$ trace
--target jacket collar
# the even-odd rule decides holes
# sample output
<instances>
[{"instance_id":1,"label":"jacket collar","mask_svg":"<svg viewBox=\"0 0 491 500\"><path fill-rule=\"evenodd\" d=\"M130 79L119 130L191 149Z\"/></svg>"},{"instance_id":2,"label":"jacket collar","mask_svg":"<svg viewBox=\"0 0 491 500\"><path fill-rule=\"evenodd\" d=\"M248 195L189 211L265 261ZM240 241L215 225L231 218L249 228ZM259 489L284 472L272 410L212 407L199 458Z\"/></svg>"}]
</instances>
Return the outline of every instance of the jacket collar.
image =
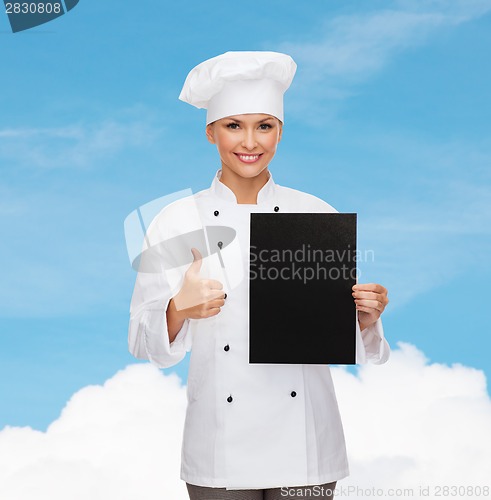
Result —
<instances>
[{"instance_id":1,"label":"jacket collar","mask_svg":"<svg viewBox=\"0 0 491 500\"><path fill-rule=\"evenodd\" d=\"M220 181L222 171L220 168L216 173L210 188L212 194L227 201L237 204L237 200L235 195L231 189ZM276 185L273 180L271 172L269 172L269 178L265 185L261 189L258 193L257 198L257 203L258 205L274 199Z\"/></svg>"}]
</instances>

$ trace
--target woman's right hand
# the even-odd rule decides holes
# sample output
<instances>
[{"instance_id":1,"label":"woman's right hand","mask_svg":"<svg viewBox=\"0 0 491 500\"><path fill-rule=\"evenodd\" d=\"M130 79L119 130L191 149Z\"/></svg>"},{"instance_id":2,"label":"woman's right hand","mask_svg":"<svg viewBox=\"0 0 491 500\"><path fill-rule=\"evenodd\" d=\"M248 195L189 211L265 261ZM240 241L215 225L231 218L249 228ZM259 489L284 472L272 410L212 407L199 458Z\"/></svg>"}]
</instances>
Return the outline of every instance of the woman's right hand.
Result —
<instances>
[{"instance_id":1,"label":"woman's right hand","mask_svg":"<svg viewBox=\"0 0 491 500\"><path fill-rule=\"evenodd\" d=\"M191 249L194 259L191 265L185 273L183 284L180 290L173 299L177 311L181 313L185 319L199 319L211 317L219 313L221 308L224 304L225 295L223 292L223 286L221 282L211 279L202 279L200 273L202 261L202 257L200 253L195 247Z\"/></svg>"},{"instance_id":2,"label":"woman's right hand","mask_svg":"<svg viewBox=\"0 0 491 500\"><path fill-rule=\"evenodd\" d=\"M210 279L202 279L200 276L202 257L200 253L196 248L191 248L194 257L193 262L186 272L181 289L170 301L166 314L169 337L170 342L172 342L182 327L185 319L199 319L208 318L217 315L220 311L225 302L225 295L223 292L223 285L219 281Z\"/></svg>"}]
</instances>

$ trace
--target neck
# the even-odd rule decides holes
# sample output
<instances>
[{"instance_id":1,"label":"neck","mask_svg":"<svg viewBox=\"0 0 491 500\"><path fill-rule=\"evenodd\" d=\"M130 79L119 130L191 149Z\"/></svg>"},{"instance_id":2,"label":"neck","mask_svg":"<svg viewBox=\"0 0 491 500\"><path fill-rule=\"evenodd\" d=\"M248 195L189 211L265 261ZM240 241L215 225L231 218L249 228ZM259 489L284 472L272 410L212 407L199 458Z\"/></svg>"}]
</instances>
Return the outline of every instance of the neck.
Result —
<instances>
[{"instance_id":1,"label":"neck","mask_svg":"<svg viewBox=\"0 0 491 500\"><path fill-rule=\"evenodd\" d=\"M266 184L269 178L270 174L267 168L263 170L260 174L254 177L250 178L241 177L231 170L222 168L222 173L219 180L228 187L235 194L238 204L257 204L257 196L262 187Z\"/></svg>"}]
</instances>

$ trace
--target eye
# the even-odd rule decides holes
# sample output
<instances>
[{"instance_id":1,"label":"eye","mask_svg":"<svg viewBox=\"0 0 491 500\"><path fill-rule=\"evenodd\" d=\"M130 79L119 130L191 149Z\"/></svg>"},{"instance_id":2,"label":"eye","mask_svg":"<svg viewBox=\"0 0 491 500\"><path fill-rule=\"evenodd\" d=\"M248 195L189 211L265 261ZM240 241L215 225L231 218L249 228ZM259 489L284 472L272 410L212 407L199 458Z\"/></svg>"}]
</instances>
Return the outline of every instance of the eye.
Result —
<instances>
[{"instance_id":1,"label":"eye","mask_svg":"<svg viewBox=\"0 0 491 500\"><path fill-rule=\"evenodd\" d=\"M260 125L260 129L263 130L267 130L272 128L272 125L268 123L263 123Z\"/></svg>"},{"instance_id":2,"label":"eye","mask_svg":"<svg viewBox=\"0 0 491 500\"><path fill-rule=\"evenodd\" d=\"M233 130L237 130L235 129L239 128L239 124L236 122L231 122L226 125L226 127L231 129Z\"/></svg>"}]
</instances>

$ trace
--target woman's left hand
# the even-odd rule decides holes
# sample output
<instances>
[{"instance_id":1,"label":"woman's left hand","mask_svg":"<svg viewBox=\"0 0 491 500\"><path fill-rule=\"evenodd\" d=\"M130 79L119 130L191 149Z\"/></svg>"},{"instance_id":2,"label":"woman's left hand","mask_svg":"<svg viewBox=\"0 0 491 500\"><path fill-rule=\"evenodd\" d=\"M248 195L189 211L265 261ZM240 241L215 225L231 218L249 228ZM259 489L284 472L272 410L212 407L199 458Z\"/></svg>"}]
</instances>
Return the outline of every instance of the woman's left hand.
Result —
<instances>
[{"instance_id":1,"label":"woman's left hand","mask_svg":"<svg viewBox=\"0 0 491 500\"><path fill-rule=\"evenodd\" d=\"M353 295L358 313L358 320L360 325L360 329L363 330L376 322L384 310L389 301L386 288L379 284L369 283L371 284L357 284L352 287L353 291L352 295Z\"/></svg>"}]
</instances>

